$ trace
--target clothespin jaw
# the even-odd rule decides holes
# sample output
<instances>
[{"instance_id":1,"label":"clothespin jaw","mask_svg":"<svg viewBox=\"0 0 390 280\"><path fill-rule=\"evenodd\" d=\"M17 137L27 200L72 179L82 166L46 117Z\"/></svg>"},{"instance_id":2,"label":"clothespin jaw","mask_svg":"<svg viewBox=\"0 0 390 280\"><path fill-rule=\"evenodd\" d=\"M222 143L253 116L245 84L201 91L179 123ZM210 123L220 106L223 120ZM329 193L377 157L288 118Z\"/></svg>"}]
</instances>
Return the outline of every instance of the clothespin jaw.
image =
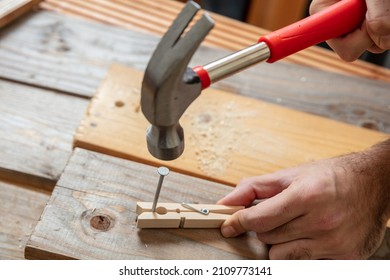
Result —
<instances>
[{"instance_id":1,"label":"clothespin jaw","mask_svg":"<svg viewBox=\"0 0 390 280\"><path fill-rule=\"evenodd\" d=\"M191 204L169 203L158 203L155 212L152 212L152 202L137 202L137 206L136 213L138 214L137 223L137 228L219 228L228 217L239 210L244 209L244 206L230 206L210 204ZM201 211L207 209L208 214L201 213Z\"/></svg>"}]
</instances>

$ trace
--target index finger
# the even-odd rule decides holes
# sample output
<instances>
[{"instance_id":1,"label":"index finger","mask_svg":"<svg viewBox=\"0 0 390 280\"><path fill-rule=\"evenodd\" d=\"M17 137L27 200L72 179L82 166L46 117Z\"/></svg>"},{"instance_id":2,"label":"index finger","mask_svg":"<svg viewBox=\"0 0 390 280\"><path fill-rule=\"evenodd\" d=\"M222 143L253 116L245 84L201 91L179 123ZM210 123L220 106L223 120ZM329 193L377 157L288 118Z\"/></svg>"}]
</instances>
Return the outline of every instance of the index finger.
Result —
<instances>
[{"instance_id":1,"label":"index finger","mask_svg":"<svg viewBox=\"0 0 390 280\"><path fill-rule=\"evenodd\" d=\"M271 197L279 193L284 189L288 187L293 176L294 172L289 169L277 172L260 176L253 177L247 178L241 181L236 187L233 191L217 202L218 204L233 205L239 205L250 206L254 200L258 199L262 199Z\"/></svg>"}]
</instances>

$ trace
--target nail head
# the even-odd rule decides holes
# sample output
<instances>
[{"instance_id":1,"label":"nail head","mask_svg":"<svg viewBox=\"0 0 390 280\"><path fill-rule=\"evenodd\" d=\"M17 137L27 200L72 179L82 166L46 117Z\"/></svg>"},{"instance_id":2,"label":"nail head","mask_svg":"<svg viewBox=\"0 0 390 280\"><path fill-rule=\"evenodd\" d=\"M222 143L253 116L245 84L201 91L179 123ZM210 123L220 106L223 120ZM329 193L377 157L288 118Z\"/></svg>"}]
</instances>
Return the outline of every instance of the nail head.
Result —
<instances>
[{"instance_id":1,"label":"nail head","mask_svg":"<svg viewBox=\"0 0 390 280\"><path fill-rule=\"evenodd\" d=\"M163 176L167 176L169 174L170 170L166 167L159 167L157 170L160 175Z\"/></svg>"}]
</instances>

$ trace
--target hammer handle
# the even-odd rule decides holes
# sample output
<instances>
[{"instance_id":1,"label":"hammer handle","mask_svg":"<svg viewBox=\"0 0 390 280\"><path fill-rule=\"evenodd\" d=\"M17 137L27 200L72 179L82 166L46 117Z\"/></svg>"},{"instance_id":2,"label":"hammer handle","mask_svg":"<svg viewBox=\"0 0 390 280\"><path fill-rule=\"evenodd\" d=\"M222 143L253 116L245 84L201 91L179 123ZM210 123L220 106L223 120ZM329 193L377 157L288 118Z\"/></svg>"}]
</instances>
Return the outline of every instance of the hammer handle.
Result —
<instances>
[{"instance_id":1,"label":"hammer handle","mask_svg":"<svg viewBox=\"0 0 390 280\"><path fill-rule=\"evenodd\" d=\"M216 82L255 64L264 61L272 63L306 48L327 40L345 35L359 28L365 17L366 10L366 5L364 0L342 0L334 4L315 14L288 26L264 36L260 37L257 44L246 48L203 66L198 66L193 69L200 79L202 85L202 89L208 88L211 84Z\"/></svg>"},{"instance_id":2,"label":"hammer handle","mask_svg":"<svg viewBox=\"0 0 390 280\"><path fill-rule=\"evenodd\" d=\"M351 32L359 27L364 20L367 8L364 0L341 0L341 1L315 14L290 25L259 38L258 42L265 42L268 46L270 50L270 56L267 62L272 63L308 47L333 38L339 37Z\"/></svg>"}]
</instances>

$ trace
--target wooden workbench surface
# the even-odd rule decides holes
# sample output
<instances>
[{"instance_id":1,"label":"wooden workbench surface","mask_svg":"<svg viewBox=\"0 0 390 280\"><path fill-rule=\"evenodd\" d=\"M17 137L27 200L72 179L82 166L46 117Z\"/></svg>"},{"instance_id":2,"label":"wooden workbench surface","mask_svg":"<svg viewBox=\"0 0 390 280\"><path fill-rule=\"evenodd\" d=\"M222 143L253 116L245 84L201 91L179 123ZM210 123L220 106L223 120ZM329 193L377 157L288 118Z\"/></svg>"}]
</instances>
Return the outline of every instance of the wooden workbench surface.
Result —
<instances>
[{"instance_id":1,"label":"wooden workbench surface","mask_svg":"<svg viewBox=\"0 0 390 280\"><path fill-rule=\"evenodd\" d=\"M116 61L142 71L159 39L147 32L140 32L73 17L68 14L39 10L0 30L0 204L4 219L0 222L0 259L22 259L25 242L40 214L72 151L72 139L91 98L103 80L111 64ZM242 95L254 97L265 101L316 114L354 125L370 127L386 133L390 132L389 94L390 86L386 81L387 71L373 66L381 81L363 78L361 74L350 71L356 84L353 89L342 86L343 76L323 72L327 67L308 68L304 62L296 66L292 61L270 67L260 66L220 83L218 87ZM228 51L203 46L195 59L201 63L216 53L223 55ZM375 258L387 258L388 237ZM42 8L54 7L53 1L44 1ZM142 13L148 14L148 7Z\"/></svg>"}]
</instances>

